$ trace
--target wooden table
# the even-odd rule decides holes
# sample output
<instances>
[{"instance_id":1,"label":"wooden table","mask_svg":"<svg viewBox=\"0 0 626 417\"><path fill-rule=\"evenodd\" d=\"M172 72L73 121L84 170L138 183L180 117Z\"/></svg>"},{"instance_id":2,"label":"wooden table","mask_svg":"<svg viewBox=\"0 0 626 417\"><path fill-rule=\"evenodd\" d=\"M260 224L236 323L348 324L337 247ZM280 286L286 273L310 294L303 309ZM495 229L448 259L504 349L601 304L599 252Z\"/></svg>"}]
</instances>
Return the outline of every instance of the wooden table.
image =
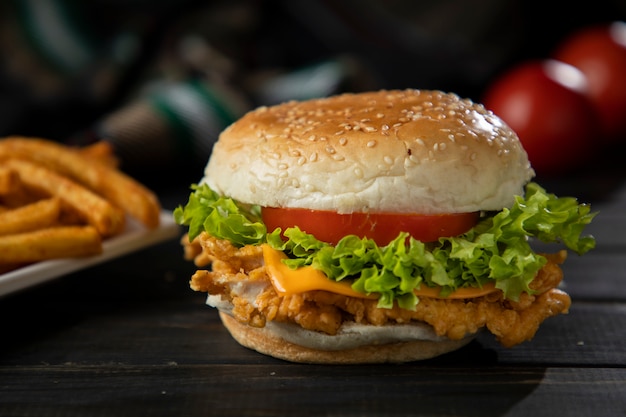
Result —
<instances>
[{"instance_id":1,"label":"wooden table","mask_svg":"<svg viewBox=\"0 0 626 417\"><path fill-rule=\"evenodd\" d=\"M353 366L321 366L292 364L257 354L236 344L222 327L214 310L204 305L205 296L189 289L188 282L194 266L182 259L182 249L173 240L0 299L0 416L341 416L427 415L432 416L626 416L626 181L613 173L609 175L584 175L545 186L551 191L573 192L590 199L600 214L589 229L598 239L597 249L581 258L571 254L565 265L566 289L574 299L570 314L547 320L532 341L511 349L501 348L487 332L459 351L431 360L400 365ZM159 190L166 209L186 201L187 182L173 190Z\"/></svg>"}]
</instances>

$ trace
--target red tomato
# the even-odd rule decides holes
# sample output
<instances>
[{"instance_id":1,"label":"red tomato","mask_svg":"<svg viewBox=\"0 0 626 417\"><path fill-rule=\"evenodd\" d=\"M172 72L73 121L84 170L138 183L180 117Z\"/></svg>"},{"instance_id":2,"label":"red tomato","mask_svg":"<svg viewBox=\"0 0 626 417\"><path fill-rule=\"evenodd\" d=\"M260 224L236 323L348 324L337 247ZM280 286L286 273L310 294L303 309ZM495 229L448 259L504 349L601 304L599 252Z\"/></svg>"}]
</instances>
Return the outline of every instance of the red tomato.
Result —
<instances>
[{"instance_id":1,"label":"red tomato","mask_svg":"<svg viewBox=\"0 0 626 417\"><path fill-rule=\"evenodd\" d=\"M598 113L604 135L607 141L613 141L617 139L626 139L626 22L615 22L610 25L596 26L583 29L566 38L553 55L555 59L568 63L578 68L586 75L589 85L589 95Z\"/></svg>"},{"instance_id":2,"label":"red tomato","mask_svg":"<svg viewBox=\"0 0 626 417\"><path fill-rule=\"evenodd\" d=\"M588 156L594 136L597 136L597 121L591 103L586 96L586 79L582 73L572 66L553 60L543 60L526 62L505 73L488 88L483 99L484 105L505 121L518 135L527 153L532 166L538 174L550 174L561 173L578 165Z\"/></svg>"},{"instance_id":3,"label":"red tomato","mask_svg":"<svg viewBox=\"0 0 626 417\"><path fill-rule=\"evenodd\" d=\"M298 226L302 230L313 235L319 240L330 243L335 244L343 237L350 234L373 239L378 245L385 245L398 236L399 232L407 232L416 239L425 242L437 241L438 237L459 235L469 230L477 223L479 215L477 212L452 214L432 215L381 213L363 213L341 214L330 211L314 210L295 208L277 208L263 207L262 212L262 218L269 232L279 227L284 231L288 227Z\"/></svg>"}]
</instances>

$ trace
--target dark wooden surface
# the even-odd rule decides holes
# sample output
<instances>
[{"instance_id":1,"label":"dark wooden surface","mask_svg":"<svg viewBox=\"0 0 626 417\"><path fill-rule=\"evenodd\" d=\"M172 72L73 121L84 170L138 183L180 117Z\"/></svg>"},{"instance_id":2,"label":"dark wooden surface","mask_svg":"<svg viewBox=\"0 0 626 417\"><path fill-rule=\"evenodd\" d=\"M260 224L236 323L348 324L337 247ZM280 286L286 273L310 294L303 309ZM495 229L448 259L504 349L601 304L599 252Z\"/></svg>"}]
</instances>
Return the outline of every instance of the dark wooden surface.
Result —
<instances>
[{"instance_id":1,"label":"dark wooden surface","mask_svg":"<svg viewBox=\"0 0 626 417\"><path fill-rule=\"evenodd\" d=\"M508 350L499 346L488 333L482 334L467 347L436 359L400 365L352 366L321 366L292 364L257 354L236 344L222 327L214 310L204 305L204 295L190 290L187 283L194 267L183 260L178 242L171 241L0 299L0 416L411 416L626 416L626 183L619 167L601 175L593 173L545 184L549 190L560 194L571 192L588 199L600 213L589 230L599 240L597 249L581 258L572 254L565 265L566 288L574 300L570 314L547 320L532 341ZM187 182L172 190L159 190L166 209L185 202Z\"/></svg>"}]
</instances>

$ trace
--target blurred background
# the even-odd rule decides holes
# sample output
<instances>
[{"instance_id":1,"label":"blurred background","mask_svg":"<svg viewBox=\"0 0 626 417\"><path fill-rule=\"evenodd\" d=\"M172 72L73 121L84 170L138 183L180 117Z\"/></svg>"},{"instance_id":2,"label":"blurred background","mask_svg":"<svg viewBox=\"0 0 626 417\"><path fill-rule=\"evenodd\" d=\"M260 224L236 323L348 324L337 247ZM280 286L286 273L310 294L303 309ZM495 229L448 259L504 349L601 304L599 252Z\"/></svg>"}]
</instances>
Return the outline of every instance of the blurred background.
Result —
<instances>
[{"instance_id":1,"label":"blurred background","mask_svg":"<svg viewBox=\"0 0 626 417\"><path fill-rule=\"evenodd\" d=\"M154 173L162 173L161 177L198 178L219 132L251 108L287 100L320 97L341 92L397 88L440 89L479 101L498 76L522 62L549 57L563 38L586 26L626 20L626 0L597 0L593 2L556 2L517 0L387 0L215 0L211 1L181 0L17 0L0 2L0 136L17 135L43 137L66 143L85 144L102 139L112 142L121 158L122 169L142 179L154 178Z\"/></svg>"}]
</instances>

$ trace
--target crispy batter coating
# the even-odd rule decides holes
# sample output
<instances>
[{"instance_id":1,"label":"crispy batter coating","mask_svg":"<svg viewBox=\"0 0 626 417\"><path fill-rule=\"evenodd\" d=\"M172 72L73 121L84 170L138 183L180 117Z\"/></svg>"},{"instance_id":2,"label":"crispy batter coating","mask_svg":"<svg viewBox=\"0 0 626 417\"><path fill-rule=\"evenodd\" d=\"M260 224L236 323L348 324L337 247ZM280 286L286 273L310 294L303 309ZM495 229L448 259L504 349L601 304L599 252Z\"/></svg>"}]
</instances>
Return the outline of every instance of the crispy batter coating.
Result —
<instances>
[{"instance_id":1,"label":"crispy batter coating","mask_svg":"<svg viewBox=\"0 0 626 417\"><path fill-rule=\"evenodd\" d=\"M523 293L517 302L504 299L502 293L494 293L472 299L442 299L422 297L414 311L395 307L388 309L377 308L377 300L356 298L323 291L312 291L280 297L271 284L264 265L261 247L252 246L237 248L226 242L203 233L190 243L186 237L181 241L185 247L185 256L199 267L210 266L210 270L198 270L193 276L190 284L194 290L220 296L234 305L232 313L237 320L254 326L263 327L267 321L295 322L305 329L335 334L345 320L364 324L383 325L389 323L408 323L412 321L421 321L430 324L438 335L454 339L461 339L486 327L504 347L510 347L531 339L545 319L555 315L567 313L571 303L569 295L556 288L564 276L559 266L565 259L566 251L546 256L548 261L531 284L531 288L537 292L533 295Z\"/></svg>"}]
</instances>

